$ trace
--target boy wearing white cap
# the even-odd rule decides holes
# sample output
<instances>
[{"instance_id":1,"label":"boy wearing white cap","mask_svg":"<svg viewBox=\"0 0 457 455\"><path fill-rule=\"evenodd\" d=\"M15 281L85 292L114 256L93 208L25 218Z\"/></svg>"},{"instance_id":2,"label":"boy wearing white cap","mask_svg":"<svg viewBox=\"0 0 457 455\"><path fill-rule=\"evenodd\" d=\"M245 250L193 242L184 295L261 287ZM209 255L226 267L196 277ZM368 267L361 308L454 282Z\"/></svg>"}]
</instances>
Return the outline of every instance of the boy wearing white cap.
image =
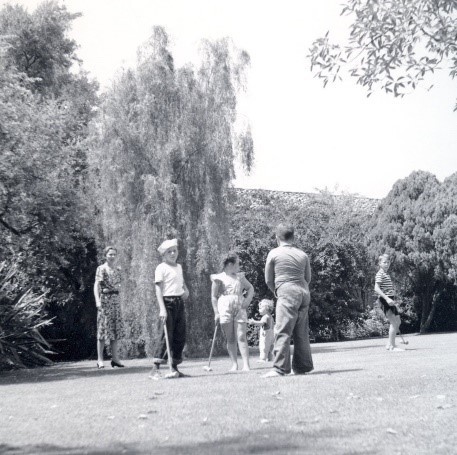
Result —
<instances>
[{"instance_id":1,"label":"boy wearing white cap","mask_svg":"<svg viewBox=\"0 0 457 455\"><path fill-rule=\"evenodd\" d=\"M166 363L167 359L167 352L164 327L166 323L172 359L172 367L176 377L183 376L179 371L177 367L182 361L182 353L186 339L186 322L185 318L184 301L189 297L189 292L183 278L183 274L181 265L177 263L178 253L178 243L177 239L165 240L157 249L162 256L162 262L157 267L155 271L155 287L158 304L160 309L157 327L157 337L155 342L153 359L154 365L150 377L158 380L161 376L159 369L161 364Z\"/></svg>"}]
</instances>

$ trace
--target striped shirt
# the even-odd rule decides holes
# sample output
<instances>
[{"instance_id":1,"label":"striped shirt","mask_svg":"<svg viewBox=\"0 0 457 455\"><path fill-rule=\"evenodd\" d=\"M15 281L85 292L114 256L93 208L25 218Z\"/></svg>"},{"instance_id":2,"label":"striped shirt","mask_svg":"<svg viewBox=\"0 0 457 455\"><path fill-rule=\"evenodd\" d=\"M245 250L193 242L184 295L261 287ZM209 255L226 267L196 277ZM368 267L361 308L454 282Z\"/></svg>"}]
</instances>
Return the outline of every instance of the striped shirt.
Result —
<instances>
[{"instance_id":1,"label":"striped shirt","mask_svg":"<svg viewBox=\"0 0 457 455\"><path fill-rule=\"evenodd\" d=\"M375 283L378 284L378 285L385 295L390 296L388 297L394 296L394 291L391 278L389 274L388 274L381 268L377 273L375 279Z\"/></svg>"}]
</instances>

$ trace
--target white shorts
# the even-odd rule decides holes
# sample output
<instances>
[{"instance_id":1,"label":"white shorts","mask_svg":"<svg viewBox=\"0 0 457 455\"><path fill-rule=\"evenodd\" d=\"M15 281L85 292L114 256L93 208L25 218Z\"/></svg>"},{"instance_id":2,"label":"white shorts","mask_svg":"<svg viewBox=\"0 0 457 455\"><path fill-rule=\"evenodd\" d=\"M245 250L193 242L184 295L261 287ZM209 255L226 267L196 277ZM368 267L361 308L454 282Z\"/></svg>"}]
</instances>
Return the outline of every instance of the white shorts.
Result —
<instances>
[{"instance_id":1,"label":"white shorts","mask_svg":"<svg viewBox=\"0 0 457 455\"><path fill-rule=\"evenodd\" d=\"M220 323L227 323L235 321L235 322L246 323L247 321L247 313L246 309L241 308L241 303L239 297L236 295L221 295L218 300L218 310L220 317Z\"/></svg>"}]
</instances>

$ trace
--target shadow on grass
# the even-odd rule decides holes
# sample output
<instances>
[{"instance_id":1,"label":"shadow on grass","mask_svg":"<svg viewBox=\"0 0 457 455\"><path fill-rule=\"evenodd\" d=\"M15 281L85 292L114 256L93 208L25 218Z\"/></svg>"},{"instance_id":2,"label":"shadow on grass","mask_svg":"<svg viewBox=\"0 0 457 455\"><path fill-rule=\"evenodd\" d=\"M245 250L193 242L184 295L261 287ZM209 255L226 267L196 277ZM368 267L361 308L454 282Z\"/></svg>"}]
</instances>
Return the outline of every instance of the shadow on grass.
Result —
<instances>
[{"instance_id":1,"label":"shadow on grass","mask_svg":"<svg viewBox=\"0 0 457 455\"><path fill-rule=\"evenodd\" d=\"M149 454L153 455L160 454L166 455L177 454L199 455L264 454L310 454L323 453L334 454L341 453L341 440L348 440L348 435L342 436L333 429L325 428L318 430L311 427L301 427L298 421L295 431L286 431L268 427L254 433L240 434L233 437L212 441L196 443L178 444L161 444L154 441L145 441L127 444L122 443L98 448L90 447L67 447L45 444L20 446L0 445L0 453L7 455L34 454L45 454L94 455L110 453L115 455L122 454ZM347 452L356 455L378 455L380 451L366 448L360 449L352 448Z\"/></svg>"},{"instance_id":2,"label":"shadow on grass","mask_svg":"<svg viewBox=\"0 0 457 455\"><path fill-rule=\"evenodd\" d=\"M120 376L128 374L141 374L148 378L148 374L151 370L151 366L131 366L120 369L107 368L100 370L95 367L65 367L57 364L53 366L22 370L17 370L0 373L0 385L7 385L32 383L34 384L55 381L75 380L75 379L96 377L102 379L108 376ZM179 381L212 377L219 376L235 376L242 372L237 372L231 373L227 371L223 373L211 371L209 372L196 373L192 372L179 379ZM164 368L160 370L164 376L169 372L168 368ZM171 379L163 378L157 382L166 382Z\"/></svg>"},{"instance_id":3,"label":"shadow on grass","mask_svg":"<svg viewBox=\"0 0 457 455\"><path fill-rule=\"evenodd\" d=\"M330 353L348 351L354 351L364 349L378 349L385 346L385 344L381 345L375 345L350 347L346 347L326 346L313 347L313 345L311 345L312 354L325 353Z\"/></svg>"},{"instance_id":4,"label":"shadow on grass","mask_svg":"<svg viewBox=\"0 0 457 455\"><path fill-rule=\"evenodd\" d=\"M352 372L363 371L363 369L357 368L353 369L333 370L325 370L319 371L321 370L310 372L309 374L313 376L316 375L328 375L344 373L348 373Z\"/></svg>"},{"instance_id":5,"label":"shadow on grass","mask_svg":"<svg viewBox=\"0 0 457 455\"><path fill-rule=\"evenodd\" d=\"M95 367L64 367L57 364L53 366L23 370L17 370L5 372L0 374L0 385L5 385L31 383L37 383L53 381L69 380L82 378L99 377L105 377L108 375L117 375L134 374L138 373L145 374L151 370L151 366L140 366L128 367L120 369L107 368L99 370Z\"/></svg>"}]
</instances>

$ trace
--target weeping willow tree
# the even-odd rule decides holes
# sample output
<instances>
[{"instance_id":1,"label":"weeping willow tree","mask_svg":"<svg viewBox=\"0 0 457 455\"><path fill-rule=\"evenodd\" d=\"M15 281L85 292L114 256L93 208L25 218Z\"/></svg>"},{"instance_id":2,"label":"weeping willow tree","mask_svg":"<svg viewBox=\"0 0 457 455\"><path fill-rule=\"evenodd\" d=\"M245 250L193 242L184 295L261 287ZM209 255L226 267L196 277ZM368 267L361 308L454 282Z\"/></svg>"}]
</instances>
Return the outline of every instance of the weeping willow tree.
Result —
<instances>
[{"instance_id":1,"label":"weeping willow tree","mask_svg":"<svg viewBox=\"0 0 457 455\"><path fill-rule=\"evenodd\" d=\"M237 128L237 98L245 86L245 71L250 62L248 54L235 48L229 39L202 43L201 63L198 68L191 66L176 68L168 46L168 37L164 29L156 27L149 41L139 49L136 68L123 71L106 94L99 115L90 163L94 184L96 209L101 228L101 243L114 243L118 248L125 280L122 304L124 317L128 327L128 335L124 347L130 356L151 352L155 322L158 316L158 308L154 293L153 272L160 260L156 248L166 238L177 236L180 241L180 256L191 297L187 303L188 351L194 355L205 351L213 328L209 274L219 269L220 256L228 247L228 224L226 208L229 198L228 190L235 175L235 162L240 161L248 173L253 162L253 144L249 128Z\"/></svg>"}]
</instances>

